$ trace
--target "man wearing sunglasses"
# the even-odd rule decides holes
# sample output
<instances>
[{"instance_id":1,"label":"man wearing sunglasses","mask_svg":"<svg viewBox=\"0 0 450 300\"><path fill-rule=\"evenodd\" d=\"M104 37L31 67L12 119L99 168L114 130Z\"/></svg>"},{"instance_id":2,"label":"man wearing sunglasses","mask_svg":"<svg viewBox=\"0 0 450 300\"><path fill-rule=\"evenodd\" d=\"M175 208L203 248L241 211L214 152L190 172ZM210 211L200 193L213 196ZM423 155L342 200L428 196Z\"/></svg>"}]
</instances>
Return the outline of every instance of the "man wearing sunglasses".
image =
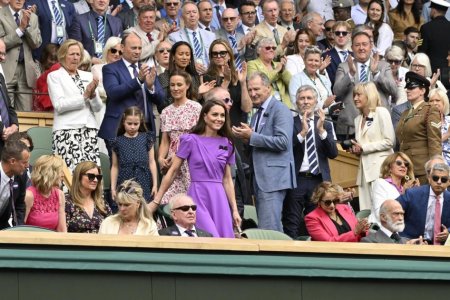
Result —
<instances>
[{"instance_id":1,"label":"man wearing sunglasses","mask_svg":"<svg viewBox=\"0 0 450 300\"><path fill-rule=\"evenodd\" d=\"M431 168L427 178L429 184L407 189L406 192L397 199L402 206L405 212L405 229L400 235L409 238L416 238L422 235L429 244L439 245L445 243L448 237L449 233L448 227L450 227L450 192L446 190L450 184L449 180L450 174L450 167L446 164L435 160L427 162L426 167Z\"/></svg>"},{"instance_id":2,"label":"man wearing sunglasses","mask_svg":"<svg viewBox=\"0 0 450 300\"><path fill-rule=\"evenodd\" d=\"M212 235L206 231L202 230L195 226L196 220L196 211L197 207L194 203L192 198L185 194L178 194L173 197L169 202L169 206L171 214L172 219L175 224L166 228L160 230L158 235L165 236L172 236L195 237L212 237Z\"/></svg>"}]
</instances>

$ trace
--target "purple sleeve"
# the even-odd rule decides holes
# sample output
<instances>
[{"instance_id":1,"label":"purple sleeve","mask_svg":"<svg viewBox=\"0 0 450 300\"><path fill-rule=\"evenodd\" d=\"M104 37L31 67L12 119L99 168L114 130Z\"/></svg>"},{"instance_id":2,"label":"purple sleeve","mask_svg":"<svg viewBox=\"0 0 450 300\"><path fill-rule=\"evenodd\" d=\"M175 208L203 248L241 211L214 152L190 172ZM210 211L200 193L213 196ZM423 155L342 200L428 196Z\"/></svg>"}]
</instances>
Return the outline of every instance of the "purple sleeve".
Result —
<instances>
[{"instance_id":1,"label":"purple sleeve","mask_svg":"<svg viewBox=\"0 0 450 300\"><path fill-rule=\"evenodd\" d=\"M180 142L177 153L176 154L179 158L183 159L187 159L190 155L192 147L193 137L191 134L184 134L180 136Z\"/></svg>"}]
</instances>

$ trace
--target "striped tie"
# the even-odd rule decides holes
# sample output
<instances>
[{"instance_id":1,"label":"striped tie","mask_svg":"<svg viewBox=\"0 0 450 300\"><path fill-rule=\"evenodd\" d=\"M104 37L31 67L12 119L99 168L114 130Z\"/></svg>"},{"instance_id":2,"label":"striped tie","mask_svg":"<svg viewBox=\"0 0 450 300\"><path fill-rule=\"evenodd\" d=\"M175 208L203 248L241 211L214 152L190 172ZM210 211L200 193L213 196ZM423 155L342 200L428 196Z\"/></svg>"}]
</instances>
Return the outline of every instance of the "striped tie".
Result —
<instances>
[{"instance_id":1,"label":"striped tie","mask_svg":"<svg viewBox=\"0 0 450 300\"><path fill-rule=\"evenodd\" d=\"M343 62L347 61L348 55L348 51L338 51L342 54L343 58Z\"/></svg>"},{"instance_id":2,"label":"striped tie","mask_svg":"<svg viewBox=\"0 0 450 300\"><path fill-rule=\"evenodd\" d=\"M105 41L105 28L103 18L102 16L98 16L97 19L97 38L98 36L97 42L100 43L101 43L102 47L103 48ZM100 58L102 58L102 53L97 53L97 57Z\"/></svg>"},{"instance_id":3,"label":"striped tie","mask_svg":"<svg viewBox=\"0 0 450 300\"><path fill-rule=\"evenodd\" d=\"M364 64L361 65L360 78L360 82L367 82L368 78L366 69L366 65Z\"/></svg>"},{"instance_id":4,"label":"striped tie","mask_svg":"<svg viewBox=\"0 0 450 300\"><path fill-rule=\"evenodd\" d=\"M319 167L317 158L316 154L316 150L313 135L314 133L311 125L308 131L306 138L306 142L307 154L309 162L309 169L312 174L317 175L319 172Z\"/></svg>"},{"instance_id":5,"label":"striped tie","mask_svg":"<svg viewBox=\"0 0 450 300\"><path fill-rule=\"evenodd\" d=\"M276 42L277 45L281 44L280 43L280 39L279 34L276 28L274 29L273 30L274 38Z\"/></svg>"},{"instance_id":6,"label":"striped tie","mask_svg":"<svg viewBox=\"0 0 450 300\"><path fill-rule=\"evenodd\" d=\"M201 58L202 55L202 51L200 43L196 35L198 34L195 32L191 33L193 34L194 49L195 57L197 58Z\"/></svg>"},{"instance_id":7,"label":"striped tie","mask_svg":"<svg viewBox=\"0 0 450 300\"><path fill-rule=\"evenodd\" d=\"M234 36L229 36L229 38L231 42L232 47L234 51L232 52L235 52L234 56L235 60L235 64L236 68L240 71L242 71L242 61L239 52L237 48L237 42Z\"/></svg>"},{"instance_id":8,"label":"striped tie","mask_svg":"<svg viewBox=\"0 0 450 300\"><path fill-rule=\"evenodd\" d=\"M62 26L63 24L63 19L61 15L60 11L56 5L56 1L51 1L52 5L52 8L55 19L54 21L55 21L56 26ZM62 44L64 40L63 37L57 37L57 42L58 44Z\"/></svg>"}]
</instances>

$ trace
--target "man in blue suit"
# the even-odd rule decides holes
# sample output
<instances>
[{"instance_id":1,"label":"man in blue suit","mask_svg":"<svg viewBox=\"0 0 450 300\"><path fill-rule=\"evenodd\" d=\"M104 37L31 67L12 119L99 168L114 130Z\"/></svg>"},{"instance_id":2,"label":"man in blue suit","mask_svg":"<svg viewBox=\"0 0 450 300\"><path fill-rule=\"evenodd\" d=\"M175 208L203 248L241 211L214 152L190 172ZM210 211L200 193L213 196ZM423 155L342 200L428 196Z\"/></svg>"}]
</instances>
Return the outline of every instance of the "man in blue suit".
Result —
<instances>
[{"instance_id":1,"label":"man in blue suit","mask_svg":"<svg viewBox=\"0 0 450 300\"><path fill-rule=\"evenodd\" d=\"M334 136L333 127L331 122L325 120L325 112L321 109L316 109L318 96L315 88L309 85L304 85L299 88L296 94L296 103L300 113L299 116L294 117L293 146L297 187L289 192L284 203L283 212L283 220L284 232L293 238L303 235L308 235L303 220L303 216L315 209L315 205L310 202L313 191L317 185L324 181L331 181L330 170L328 160L337 157L338 152Z\"/></svg>"},{"instance_id":2,"label":"man in blue suit","mask_svg":"<svg viewBox=\"0 0 450 300\"><path fill-rule=\"evenodd\" d=\"M251 125L244 123L239 126L233 126L233 132L237 138L241 139L250 146L250 151L253 176L254 193L256 197L256 205L259 223L259 228L275 230L282 232L281 213L284 199L288 190L296 187L292 144L293 120L290 110L273 96L270 81L266 75L260 72L256 72L249 77L247 85L249 94L254 106L258 108L258 112L253 115Z\"/></svg>"},{"instance_id":3,"label":"man in blue suit","mask_svg":"<svg viewBox=\"0 0 450 300\"><path fill-rule=\"evenodd\" d=\"M139 37L134 33L125 33L121 43L123 55L121 60L108 64L103 67L103 78L104 86L107 96L107 101L105 115L99 131L98 136L106 141L109 139L116 137L117 130L123 113L125 109L131 106L139 106L144 113L147 129L155 131L155 125L152 104L159 104L164 99L161 94L162 90L158 80L155 80L156 72L154 68L150 68L145 64L138 66L139 61L142 49L142 43Z\"/></svg>"},{"instance_id":4,"label":"man in blue suit","mask_svg":"<svg viewBox=\"0 0 450 300\"><path fill-rule=\"evenodd\" d=\"M66 0L54 0L50 1L44 0L28 0L24 7L35 5L37 8L36 13L38 17L39 26L42 38L42 42L41 46L33 51L33 58L39 59L42 51L45 46L50 43L60 44L68 38L70 30L73 25L76 15L75 9L72 3Z\"/></svg>"},{"instance_id":5,"label":"man in blue suit","mask_svg":"<svg viewBox=\"0 0 450 300\"><path fill-rule=\"evenodd\" d=\"M401 235L410 238L416 238L423 235L428 244L443 244L447 239L449 234L450 220L450 192L446 190L449 185L450 168L447 164L440 162L435 163L433 159L432 161L427 162L426 167L431 165L431 169L428 175L429 185L425 185L408 189L407 188L406 192L397 199L402 206L405 212L405 228Z\"/></svg>"},{"instance_id":6,"label":"man in blue suit","mask_svg":"<svg viewBox=\"0 0 450 300\"><path fill-rule=\"evenodd\" d=\"M104 46L109 37L114 36L120 36L123 30L121 20L117 17L106 14L109 6L109 0L92 0L92 10L86 13L77 16L69 33L70 38L80 41L88 52L92 57L92 64L101 63L102 54Z\"/></svg>"}]
</instances>

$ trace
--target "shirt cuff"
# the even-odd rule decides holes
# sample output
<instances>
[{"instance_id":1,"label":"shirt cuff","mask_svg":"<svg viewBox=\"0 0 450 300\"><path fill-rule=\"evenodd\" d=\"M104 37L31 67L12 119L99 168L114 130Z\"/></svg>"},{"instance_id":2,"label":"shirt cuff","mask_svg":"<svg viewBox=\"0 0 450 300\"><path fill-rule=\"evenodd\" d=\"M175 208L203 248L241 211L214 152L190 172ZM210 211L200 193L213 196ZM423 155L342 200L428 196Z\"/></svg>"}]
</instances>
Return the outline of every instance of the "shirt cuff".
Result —
<instances>
[{"instance_id":1,"label":"shirt cuff","mask_svg":"<svg viewBox=\"0 0 450 300\"><path fill-rule=\"evenodd\" d=\"M21 38L24 34L25 33L21 31L19 27L18 29L17 27L16 32L19 38Z\"/></svg>"},{"instance_id":2,"label":"shirt cuff","mask_svg":"<svg viewBox=\"0 0 450 300\"><path fill-rule=\"evenodd\" d=\"M325 131L320 135L319 135L321 140L325 140L327 137L327 131Z\"/></svg>"},{"instance_id":3,"label":"shirt cuff","mask_svg":"<svg viewBox=\"0 0 450 300\"><path fill-rule=\"evenodd\" d=\"M297 135L298 141L301 143L303 143L305 139L300 133L298 134Z\"/></svg>"}]
</instances>

